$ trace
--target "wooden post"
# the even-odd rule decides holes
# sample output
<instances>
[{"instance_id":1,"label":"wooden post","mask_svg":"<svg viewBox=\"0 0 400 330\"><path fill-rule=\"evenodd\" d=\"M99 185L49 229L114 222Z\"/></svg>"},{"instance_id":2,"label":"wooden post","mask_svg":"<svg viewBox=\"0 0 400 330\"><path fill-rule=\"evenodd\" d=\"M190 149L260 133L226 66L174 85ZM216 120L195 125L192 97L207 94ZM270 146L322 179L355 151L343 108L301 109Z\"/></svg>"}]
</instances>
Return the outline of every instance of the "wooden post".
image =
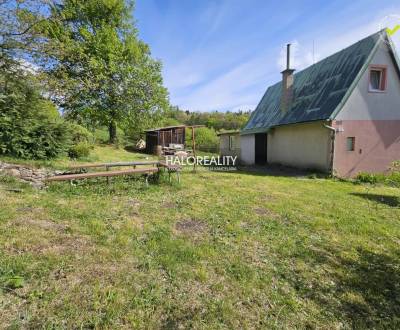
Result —
<instances>
[{"instance_id":1,"label":"wooden post","mask_svg":"<svg viewBox=\"0 0 400 330\"><path fill-rule=\"evenodd\" d=\"M195 129L192 125L191 129L192 127L192 147L193 151L194 163L193 172L196 172L196 151L195 147L196 149L195 136Z\"/></svg>"}]
</instances>

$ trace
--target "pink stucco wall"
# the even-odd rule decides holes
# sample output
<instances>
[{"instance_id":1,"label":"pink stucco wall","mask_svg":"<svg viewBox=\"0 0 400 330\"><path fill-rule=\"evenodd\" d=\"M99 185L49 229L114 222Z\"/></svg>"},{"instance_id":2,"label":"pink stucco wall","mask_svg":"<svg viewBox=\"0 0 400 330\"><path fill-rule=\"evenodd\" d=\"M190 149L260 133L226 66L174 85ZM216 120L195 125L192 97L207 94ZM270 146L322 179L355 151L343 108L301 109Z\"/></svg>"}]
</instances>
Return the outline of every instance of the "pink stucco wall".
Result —
<instances>
[{"instance_id":1,"label":"pink stucco wall","mask_svg":"<svg viewBox=\"0 0 400 330\"><path fill-rule=\"evenodd\" d=\"M335 141L334 160L333 165L335 173L343 177L353 177L362 172L376 173L381 172L387 172L390 165L393 161L400 160L400 120L342 120L342 121L333 121L332 126L340 130L336 134ZM347 137L355 137L355 151L347 151Z\"/></svg>"}]
</instances>

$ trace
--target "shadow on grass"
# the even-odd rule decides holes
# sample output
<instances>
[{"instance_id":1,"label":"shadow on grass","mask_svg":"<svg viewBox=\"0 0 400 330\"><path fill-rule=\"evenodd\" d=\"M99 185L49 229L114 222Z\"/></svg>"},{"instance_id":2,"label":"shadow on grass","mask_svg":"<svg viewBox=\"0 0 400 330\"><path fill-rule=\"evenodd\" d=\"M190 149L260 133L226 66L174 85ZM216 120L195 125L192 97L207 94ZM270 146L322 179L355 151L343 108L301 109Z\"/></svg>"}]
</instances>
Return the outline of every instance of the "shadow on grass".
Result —
<instances>
[{"instance_id":1,"label":"shadow on grass","mask_svg":"<svg viewBox=\"0 0 400 330\"><path fill-rule=\"evenodd\" d=\"M123 149L128 152L132 153L136 153L146 155L153 156L151 155L147 153L146 154L146 149L139 149L137 148L133 145L128 145L123 148Z\"/></svg>"},{"instance_id":2,"label":"shadow on grass","mask_svg":"<svg viewBox=\"0 0 400 330\"><path fill-rule=\"evenodd\" d=\"M350 195L361 197L370 201L378 203L383 204L390 207L400 207L400 197L396 196L381 195L377 194L363 193L350 193Z\"/></svg>"},{"instance_id":3,"label":"shadow on grass","mask_svg":"<svg viewBox=\"0 0 400 330\"><path fill-rule=\"evenodd\" d=\"M362 249L357 249L357 259L341 257L338 252L332 252L325 250L313 251L313 257L311 261L312 267L323 264L325 272L329 268L328 279L312 278L312 288L310 289L310 279L296 277L296 281L291 285L306 298L313 300L326 314L333 315L336 320L344 320L351 324L352 328L386 328L395 329L400 327L400 257L398 253L391 255L377 253Z\"/></svg>"}]
</instances>

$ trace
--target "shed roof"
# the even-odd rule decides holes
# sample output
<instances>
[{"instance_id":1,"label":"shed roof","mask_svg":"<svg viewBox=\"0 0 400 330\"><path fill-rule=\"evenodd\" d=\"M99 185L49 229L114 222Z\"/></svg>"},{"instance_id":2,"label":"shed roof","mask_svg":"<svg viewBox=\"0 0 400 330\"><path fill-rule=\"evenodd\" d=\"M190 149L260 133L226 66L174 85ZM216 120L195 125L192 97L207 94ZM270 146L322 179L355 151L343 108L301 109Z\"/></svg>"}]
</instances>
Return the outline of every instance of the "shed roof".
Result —
<instances>
[{"instance_id":1,"label":"shed roof","mask_svg":"<svg viewBox=\"0 0 400 330\"><path fill-rule=\"evenodd\" d=\"M353 89L372 58L382 37L388 38L384 30L367 37L348 47L316 63L294 75L294 100L291 107L285 114L281 113L280 106L282 82L277 83L269 87L244 128L240 134L249 134L263 132L274 126L304 122L329 119L338 111Z\"/></svg>"},{"instance_id":2,"label":"shed roof","mask_svg":"<svg viewBox=\"0 0 400 330\"><path fill-rule=\"evenodd\" d=\"M145 132L151 132L156 131L167 130L177 128L184 128L187 126L185 125L177 125L173 126L169 126L156 128L145 130Z\"/></svg>"}]
</instances>

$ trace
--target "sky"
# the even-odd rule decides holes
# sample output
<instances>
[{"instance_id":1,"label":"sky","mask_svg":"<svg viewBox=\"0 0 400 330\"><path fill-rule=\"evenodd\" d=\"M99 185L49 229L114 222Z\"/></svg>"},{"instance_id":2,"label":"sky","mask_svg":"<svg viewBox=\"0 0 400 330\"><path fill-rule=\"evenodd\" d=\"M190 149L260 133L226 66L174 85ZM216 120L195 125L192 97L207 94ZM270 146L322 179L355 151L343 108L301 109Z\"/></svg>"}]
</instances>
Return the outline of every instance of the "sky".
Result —
<instances>
[{"instance_id":1,"label":"sky","mask_svg":"<svg viewBox=\"0 0 400 330\"><path fill-rule=\"evenodd\" d=\"M150 46L153 57L162 61L164 82L169 91L171 104L185 110L198 111L224 111L253 110L269 86L279 81L285 64L286 44L292 43L292 67L298 71L328 56L385 27L394 27L396 23L400 25L400 2L396 0L371 0L305 1L231 0L136 0L135 16L140 38ZM392 38L400 51L400 30Z\"/></svg>"}]
</instances>

